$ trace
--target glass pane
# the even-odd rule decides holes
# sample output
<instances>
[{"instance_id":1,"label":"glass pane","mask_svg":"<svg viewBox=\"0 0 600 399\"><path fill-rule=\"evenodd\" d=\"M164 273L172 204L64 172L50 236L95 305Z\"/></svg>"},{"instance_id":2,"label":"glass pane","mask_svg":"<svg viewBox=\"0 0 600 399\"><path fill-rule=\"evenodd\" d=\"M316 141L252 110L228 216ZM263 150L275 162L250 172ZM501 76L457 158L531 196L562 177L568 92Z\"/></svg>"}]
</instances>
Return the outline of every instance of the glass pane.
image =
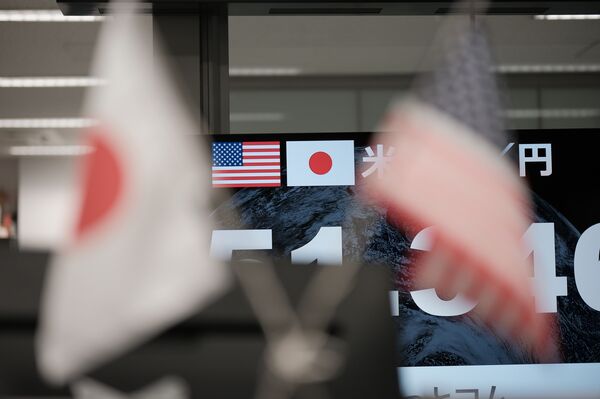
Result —
<instances>
[{"instance_id":1,"label":"glass pane","mask_svg":"<svg viewBox=\"0 0 600 399\"><path fill-rule=\"evenodd\" d=\"M406 94L406 91L395 90L391 89L366 89L361 92L361 123L362 121L361 130L364 131L372 131L376 130L385 113L389 106L395 99L399 99Z\"/></svg>"},{"instance_id":2,"label":"glass pane","mask_svg":"<svg viewBox=\"0 0 600 399\"><path fill-rule=\"evenodd\" d=\"M585 88L579 87L573 87L571 88L545 88L541 90L541 103L543 104L542 115L542 127L547 128L592 128L600 126L600 87Z\"/></svg>"},{"instance_id":3,"label":"glass pane","mask_svg":"<svg viewBox=\"0 0 600 399\"><path fill-rule=\"evenodd\" d=\"M442 20L440 15L312 16L233 16L229 18L229 48L231 87L231 126L234 133L267 131L304 132L321 132L338 131L342 128L352 131L372 130L392 99L406 93L411 81L423 68L423 62ZM539 21L531 15L477 16L485 20L506 100L507 127L522 129L600 126L594 105L595 93L600 87L600 48L597 39L600 35L600 25L595 21ZM357 103L353 105L346 98L334 105L330 103L341 89L352 93ZM319 104L324 103L338 112L325 117ZM555 111L566 108L586 112L567 112L568 116ZM570 94L578 98L567 106ZM287 106L304 108L293 110L282 111ZM299 96L295 102L290 96Z\"/></svg>"},{"instance_id":4,"label":"glass pane","mask_svg":"<svg viewBox=\"0 0 600 399\"><path fill-rule=\"evenodd\" d=\"M277 133L300 132L335 132L354 131L358 130L357 112L357 93L351 90L309 90L296 89L292 90L248 90L232 92L230 98L230 113L231 133Z\"/></svg>"}]
</instances>

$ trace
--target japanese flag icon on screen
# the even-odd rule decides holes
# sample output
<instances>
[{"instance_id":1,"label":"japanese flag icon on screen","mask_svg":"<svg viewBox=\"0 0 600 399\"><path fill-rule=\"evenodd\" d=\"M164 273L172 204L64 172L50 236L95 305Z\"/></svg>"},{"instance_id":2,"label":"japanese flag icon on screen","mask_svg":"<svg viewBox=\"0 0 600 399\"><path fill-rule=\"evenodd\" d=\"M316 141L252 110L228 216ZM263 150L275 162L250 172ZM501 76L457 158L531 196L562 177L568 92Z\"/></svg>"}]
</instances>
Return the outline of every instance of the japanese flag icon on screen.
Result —
<instances>
[{"instance_id":1,"label":"japanese flag icon on screen","mask_svg":"<svg viewBox=\"0 0 600 399\"><path fill-rule=\"evenodd\" d=\"M287 186L324 186L355 185L354 140L341 140L339 141L290 141L286 142L287 168Z\"/></svg>"}]
</instances>

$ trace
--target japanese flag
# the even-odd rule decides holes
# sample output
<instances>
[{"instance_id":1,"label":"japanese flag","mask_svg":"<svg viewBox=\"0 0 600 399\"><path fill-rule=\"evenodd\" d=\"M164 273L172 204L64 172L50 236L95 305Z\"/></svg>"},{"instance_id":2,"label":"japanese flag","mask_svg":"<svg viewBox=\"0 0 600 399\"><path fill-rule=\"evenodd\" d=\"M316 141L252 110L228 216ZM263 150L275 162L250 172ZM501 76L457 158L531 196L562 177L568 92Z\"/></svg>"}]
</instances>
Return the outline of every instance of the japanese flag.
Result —
<instances>
[{"instance_id":1,"label":"japanese flag","mask_svg":"<svg viewBox=\"0 0 600 399\"><path fill-rule=\"evenodd\" d=\"M83 136L93 151L81 161L78 217L68 244L52 260L43 295L37 341L37 358L41 373L49 382L64 383L125 352L194 312L220 294L228 281L225 268L207 257L211 227L208 221L209 164L192 139L198 130L174 90L156 48L152 46L152 32L149 17L135 16L130 9L128 14L118 14L104 26L99 40L93 73L107 80L107 85L93 89L87 99L86 114L100 122Z\"/></svg>"},{"instance_id":2,"label":"japanese flag","mask_svg":"<svg viewBox=\"0 0 600 399\"><path fill-rule=\"evenodd\" d=\"M286 142L287 170L287 186L322 186L355 185L354 140L341 140L339 141L290 141Z\"/></svg>"}]
</instances>

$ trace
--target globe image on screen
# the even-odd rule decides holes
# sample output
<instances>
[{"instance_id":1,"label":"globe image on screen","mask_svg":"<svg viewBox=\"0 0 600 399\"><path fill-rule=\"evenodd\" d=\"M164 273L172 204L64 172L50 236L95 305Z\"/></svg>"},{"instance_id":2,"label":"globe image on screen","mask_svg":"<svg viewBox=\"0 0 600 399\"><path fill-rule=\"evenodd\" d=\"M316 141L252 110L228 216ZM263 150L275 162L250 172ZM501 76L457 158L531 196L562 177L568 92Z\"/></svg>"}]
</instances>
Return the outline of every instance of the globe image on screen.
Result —
<instances>
[{"instance_id":1,"label":"globe image on screen","mask_svg":"<svg viewBox=\"0 0 600 399\"><path fill-rule=\"evenodd\" d=\"M480 365L534 363L535 359L519 346L500 337L471 315L440 317L428 314L417 307L410 295L411 238L390 222L386 210L365 205L358 194L359 186L248 188L239 190L226 202L219 206L213 214L218 228L231 229L243 228L260 229L272 229L273 247L269 254L277 258L289 259L291 251L304 245L313 239L321 227L342 226L343 262L386 265L393 270L394 284L399 293L399 315L393 318L397 330L398 366ZM568 296L558 297L559 323L559 337L563 362L600 362L600 313L588 307L578 294L573 276L573 258L575 246L580 235L570 222L545 201L532 192L534 204L534 222L555 224L556 276L567 276Z\"/></svg>"}]
</instances>

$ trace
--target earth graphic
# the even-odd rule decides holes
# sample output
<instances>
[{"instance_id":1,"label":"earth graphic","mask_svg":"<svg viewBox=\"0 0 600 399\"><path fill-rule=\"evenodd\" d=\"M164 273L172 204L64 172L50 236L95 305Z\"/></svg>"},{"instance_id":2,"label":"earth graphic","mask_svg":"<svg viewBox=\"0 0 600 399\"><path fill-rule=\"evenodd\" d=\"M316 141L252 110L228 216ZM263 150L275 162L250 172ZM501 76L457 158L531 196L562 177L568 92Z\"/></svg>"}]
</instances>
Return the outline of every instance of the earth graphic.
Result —
<instances>
[{"instance_id":1,"label":"earth graphic","mask_svg":"<svg viewBox=\"0 0 600 399\"><path fill-rule=\"evenodd\" d=\"M359 184L355 186L252 188L241 189L215 210L214 215L219 228L233 229L237 228L272 229L273 239L272 256L289 259L291 251L309 242L323 226L342 226L344 261L389 265L393 269L394 281L400 296L400 316L394 317L398 343L398 366L422 366L512 364L536 362L529 354L499 337L471 316L447 317L432 316L420 310L411 299L408 290L410 278L409 237L387 221L386 210L364 205L358 198ZM600 314L586 305L577 292L573 276L573 253L580 234L571 223L543 199L533 193L535 222L551 222L555 225L556 274L568 278L568 296L558 298L560 335L563 362L600 362Z\"/></svg>"}]
</instances>

